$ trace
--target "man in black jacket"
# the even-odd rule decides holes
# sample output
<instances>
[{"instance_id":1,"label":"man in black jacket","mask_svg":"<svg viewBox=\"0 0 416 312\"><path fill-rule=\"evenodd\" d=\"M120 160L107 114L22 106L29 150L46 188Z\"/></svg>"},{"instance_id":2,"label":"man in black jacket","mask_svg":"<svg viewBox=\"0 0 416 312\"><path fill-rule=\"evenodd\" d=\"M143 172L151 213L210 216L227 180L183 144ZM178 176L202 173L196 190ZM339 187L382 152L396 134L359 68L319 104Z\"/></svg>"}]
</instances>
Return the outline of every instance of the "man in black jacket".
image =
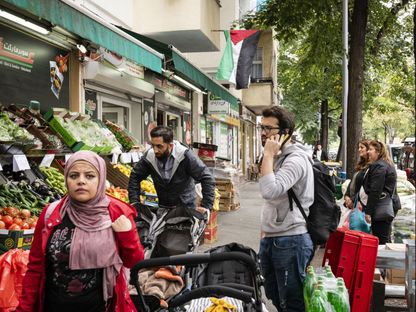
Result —
<instances>
[{"instance_id":1,"label":"man in black jacket","mask_svg":"<svg viewBox=\"0 0 416 312\"><path fill-rule=\"evenodd\" d=\"M195 181L201 183L203 197L201 207L196 207L201 213L204 209L211 209L215 194L215 181L209 170L193 152L179 142L173 140L173 131L169 127L157 126L150 132L152 148L148 150L132 170L128 186L129 200L132 205L137 207L140 202L140 193L141 191L140 182L151 175L157 192L160 205L169 207L182 205L191 208L195 208Z\"/></svg>"}]
</instances>

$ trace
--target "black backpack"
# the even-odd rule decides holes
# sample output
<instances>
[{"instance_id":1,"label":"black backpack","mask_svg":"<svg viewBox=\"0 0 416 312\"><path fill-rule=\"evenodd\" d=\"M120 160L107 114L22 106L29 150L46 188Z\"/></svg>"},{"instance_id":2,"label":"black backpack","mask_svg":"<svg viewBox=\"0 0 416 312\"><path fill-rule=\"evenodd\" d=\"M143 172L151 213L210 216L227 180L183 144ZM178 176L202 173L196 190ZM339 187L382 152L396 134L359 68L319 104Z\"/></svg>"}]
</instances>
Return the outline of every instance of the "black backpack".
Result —
<instances>
[{"instance_id":1,"label":"black backpack","mask_svg":"<svg viewBox=\"0 0 416 312\"><path fill-rule=\"evenodd\" d=\"M340 219L341 213L340 207L336 204L335 197L335 186L329 172L329 168L324 164L318 161L314 161L313 165L314 187L314 202L309 208L309 216L307 216L292 188L288 192L291 212L293 209L293 200L296 203L307 223L308 231L313 241L314 245L321 245L326 243L330 234L331 233L336 231Z\"/></svg>"}]
</instances>

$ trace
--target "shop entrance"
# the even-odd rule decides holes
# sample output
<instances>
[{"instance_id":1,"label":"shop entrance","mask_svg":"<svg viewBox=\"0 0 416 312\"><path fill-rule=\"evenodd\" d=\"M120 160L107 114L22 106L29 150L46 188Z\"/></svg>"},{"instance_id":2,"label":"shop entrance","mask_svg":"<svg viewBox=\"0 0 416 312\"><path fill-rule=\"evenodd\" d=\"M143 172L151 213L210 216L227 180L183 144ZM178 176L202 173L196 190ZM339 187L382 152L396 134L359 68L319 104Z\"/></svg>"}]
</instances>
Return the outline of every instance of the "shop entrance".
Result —
<instances>
[{"instance_id":1,"label":"shop entrance","mask_svg":"<svg viewBox=\"0 0 416 312\"><path fill-rule=\"evenodd\" d=\"M157 113L157 124L160 125L166 126L172 128L173 132L174 139L179 141L182 142L182 131L181 120L181 116L170 112L167 112L158 110Z\"/></svg>"},{"instance_id":2,"label":"shop entrance","mask_svg":"<svg viewBox=\"0 0 416 312\"><path fill-rule=\"evenodd\" d=\"M130 117L131 105L122 101L114 99L103 97L102 100L102 120L106 119L123 127L129 131L131 131L130 126L131 126Z\"/></svg>"}]
</instances>

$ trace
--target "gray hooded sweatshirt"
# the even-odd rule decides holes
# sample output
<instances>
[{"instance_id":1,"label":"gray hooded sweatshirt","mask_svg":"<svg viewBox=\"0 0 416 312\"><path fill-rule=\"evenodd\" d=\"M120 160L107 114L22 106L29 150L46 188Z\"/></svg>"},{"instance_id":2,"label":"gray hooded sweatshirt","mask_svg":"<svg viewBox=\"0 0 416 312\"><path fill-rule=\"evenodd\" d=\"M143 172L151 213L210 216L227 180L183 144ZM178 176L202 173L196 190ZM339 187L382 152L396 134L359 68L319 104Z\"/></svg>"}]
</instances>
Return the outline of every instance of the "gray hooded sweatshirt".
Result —
<instances>
[{"instance_id":1,"label":"gray hooded sweatshirt","mask_svg":"<svg viewBox=\"0 0 416 312\"><path fill-rule=\"evenodd\" d=\"M266 201L262 209L261 222L261 228L266 237L285 236L302 234L307 233L306 222L295 202L293 200L293 209L291 212L288 195L288 190L292 188L300 203L304 209L306 214L309 215L309 208L312 204L314 200L314 182L312 165L313 161L302 145L294 144L284 145L281 153L275 162L274 167L274 172L261 177L259 181L262 196Z\"/></svg>"}]
</instances>

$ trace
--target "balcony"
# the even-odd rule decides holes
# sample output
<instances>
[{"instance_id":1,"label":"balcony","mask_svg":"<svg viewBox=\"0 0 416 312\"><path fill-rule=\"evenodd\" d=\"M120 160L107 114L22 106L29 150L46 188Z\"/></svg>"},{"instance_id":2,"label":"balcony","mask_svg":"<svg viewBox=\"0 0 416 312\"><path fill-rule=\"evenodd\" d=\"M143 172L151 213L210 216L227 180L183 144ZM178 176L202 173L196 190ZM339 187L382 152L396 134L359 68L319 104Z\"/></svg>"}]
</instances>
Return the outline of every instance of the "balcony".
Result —
<instances>
[{"instance_id":1,"label":"balcony","mask_svg":"<svg viewBox=\"0 0 416 312\"><path fill-rule=\"evenodd\" d=\"M150 1L146 0L140 0L135 2L134 6L135 18L133 22L133 31L149 37L167 44L171 44L182 52L207 52L218 51L220 46L220 38L221 32L215 31L211 31L220 29L220 2L217 0L181 0L177 1L155 0Z\"/></svg>"},{"instance_id":2,"label":"balcony","mask_svg":"<svg viewBox=\"0 0 416 312\"><path fill-rule=\"evenodd\" d=\"M277 98L274 91L272 79L270 78L257 78L252 80L248 89L242 89L242 101L244 105L254 111L257 115L261 115L262 110L273 105L277 104Z\"/></svg>"}]
</instances>

